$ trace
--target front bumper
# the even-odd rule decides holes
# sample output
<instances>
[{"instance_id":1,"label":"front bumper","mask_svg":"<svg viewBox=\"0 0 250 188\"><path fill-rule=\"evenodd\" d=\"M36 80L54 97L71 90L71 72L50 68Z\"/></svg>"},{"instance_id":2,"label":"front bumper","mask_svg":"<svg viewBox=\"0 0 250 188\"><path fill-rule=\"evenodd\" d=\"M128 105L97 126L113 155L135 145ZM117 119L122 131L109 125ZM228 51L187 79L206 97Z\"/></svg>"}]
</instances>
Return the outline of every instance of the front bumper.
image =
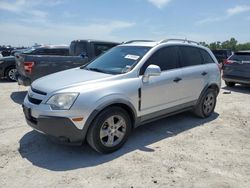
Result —
<instances>
[{"instance_id":1,"label":"front bumper","mask_svg":"<svg viewBox=\"0 0 250 188\"><path fill-rule=\"evenodd\" d=\"M69 143L76 143L74 144L82 143L84 140L85 135L83 130L78 129L74 124L69 118L62 117L48 116L39 116L38 118L32 117L31 112L30 114L30 109L26 107L23 104L23 111L25 115L26 121L28 124L30 126L35 130L39 132L56 138L60 140L61 141Z\"/></svg>"}]
</instances>

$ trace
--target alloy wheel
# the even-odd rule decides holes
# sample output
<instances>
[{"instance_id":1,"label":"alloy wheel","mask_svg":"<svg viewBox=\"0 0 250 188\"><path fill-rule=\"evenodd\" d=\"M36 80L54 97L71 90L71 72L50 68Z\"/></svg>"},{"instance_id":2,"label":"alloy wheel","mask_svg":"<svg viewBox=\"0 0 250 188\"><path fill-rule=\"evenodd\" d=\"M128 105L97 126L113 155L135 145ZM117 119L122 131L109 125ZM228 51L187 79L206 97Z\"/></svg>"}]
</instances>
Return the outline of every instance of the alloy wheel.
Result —
<instances>
[{"instance_id":1,"label":"alloy wheel","mask_svg":"<svg viewBox=\"0 0 250 188\"><path fill-rule=\"evenodd\" d=\"M107 147L113 147L119 144L123 139L126 133L127 126L126 123L125 119L122 116L118 115L113 115L106 119L101 127L100 132L100 139L103 145L104 145Z\"/></svg>"}]
</instances>

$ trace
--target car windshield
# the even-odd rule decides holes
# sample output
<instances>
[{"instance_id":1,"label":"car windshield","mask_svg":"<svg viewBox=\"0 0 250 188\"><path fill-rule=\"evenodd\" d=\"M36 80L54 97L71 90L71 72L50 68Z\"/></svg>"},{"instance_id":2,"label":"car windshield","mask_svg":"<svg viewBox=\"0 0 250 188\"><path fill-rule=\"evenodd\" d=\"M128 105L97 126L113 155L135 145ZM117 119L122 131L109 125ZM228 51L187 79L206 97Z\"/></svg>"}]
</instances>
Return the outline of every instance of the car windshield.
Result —
<instances>
[{"instance_id":1,"label":"car windshield","mask_svg":"<svg viewBox=\"0 0 250 188\"><path fill-rule=\"evenodd\" d=\"M82 67L83 69L106 73L109 74L120 74L128 72L134 67L145 54L149 51L150 47L134 46L119 46L113 48L97 58L86 66Z\"/></svg>"}]
</instances>

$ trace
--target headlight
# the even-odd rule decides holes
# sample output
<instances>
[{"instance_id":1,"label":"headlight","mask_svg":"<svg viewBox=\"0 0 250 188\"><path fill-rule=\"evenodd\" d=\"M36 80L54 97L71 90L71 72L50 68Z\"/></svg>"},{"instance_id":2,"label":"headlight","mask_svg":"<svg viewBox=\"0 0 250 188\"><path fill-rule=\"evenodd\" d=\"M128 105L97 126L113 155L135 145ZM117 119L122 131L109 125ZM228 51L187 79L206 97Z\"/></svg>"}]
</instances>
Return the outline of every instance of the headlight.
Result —
<instances>
[{"instance_id":1,"label":"headlight","mask_svg":"<svg viewBox=\"0 0 250 188\"><path fill-rule=\"evenodd\" d=\"M52 109L55 110L69 110L75 101L79 94L80 93L63 93L59 94L56 94L51 97L46 103L47 104L49 104Z\"/></svg>"},{"instance_id":2,"label":"headlight","mask_svg":"<svg viewBox=\"0 0 250 188\"><path fill-rule=\"evenodd\" d=\"M4 62L5 61L0 61L0 64Z\"/></svg>"}]
</instances>

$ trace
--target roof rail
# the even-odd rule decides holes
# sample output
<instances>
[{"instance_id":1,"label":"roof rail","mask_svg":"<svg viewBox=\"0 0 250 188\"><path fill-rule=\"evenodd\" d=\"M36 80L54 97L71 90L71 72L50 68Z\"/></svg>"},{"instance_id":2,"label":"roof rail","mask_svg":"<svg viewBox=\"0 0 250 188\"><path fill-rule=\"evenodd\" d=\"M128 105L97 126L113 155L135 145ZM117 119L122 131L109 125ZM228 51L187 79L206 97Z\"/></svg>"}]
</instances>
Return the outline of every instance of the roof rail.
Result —
<instances>
[{"instance_id":1,"label":"roof rail","mask_svg":"<svg viewBox=\"0 0 250 188\"><path fill-rule=\"evenodd\" d=\"M129 40L131 41L123 42L123 44L127 44L137 42L156 42L152 40Z\"/></svg>"},{"instance_id":2,"label":"roof rail","mask_svg":"<svg viewBox=\"0 0 250 188\"><path fill-rule=\"evenodd\" d=\"M184 43L191 43L189 44L193 43L199 45L200 45L200 43L193 41L185 39L163 39L165 40L161 40L158 44L166 43L170 41L180 41Z\"/></svg>"}]
</instances>

